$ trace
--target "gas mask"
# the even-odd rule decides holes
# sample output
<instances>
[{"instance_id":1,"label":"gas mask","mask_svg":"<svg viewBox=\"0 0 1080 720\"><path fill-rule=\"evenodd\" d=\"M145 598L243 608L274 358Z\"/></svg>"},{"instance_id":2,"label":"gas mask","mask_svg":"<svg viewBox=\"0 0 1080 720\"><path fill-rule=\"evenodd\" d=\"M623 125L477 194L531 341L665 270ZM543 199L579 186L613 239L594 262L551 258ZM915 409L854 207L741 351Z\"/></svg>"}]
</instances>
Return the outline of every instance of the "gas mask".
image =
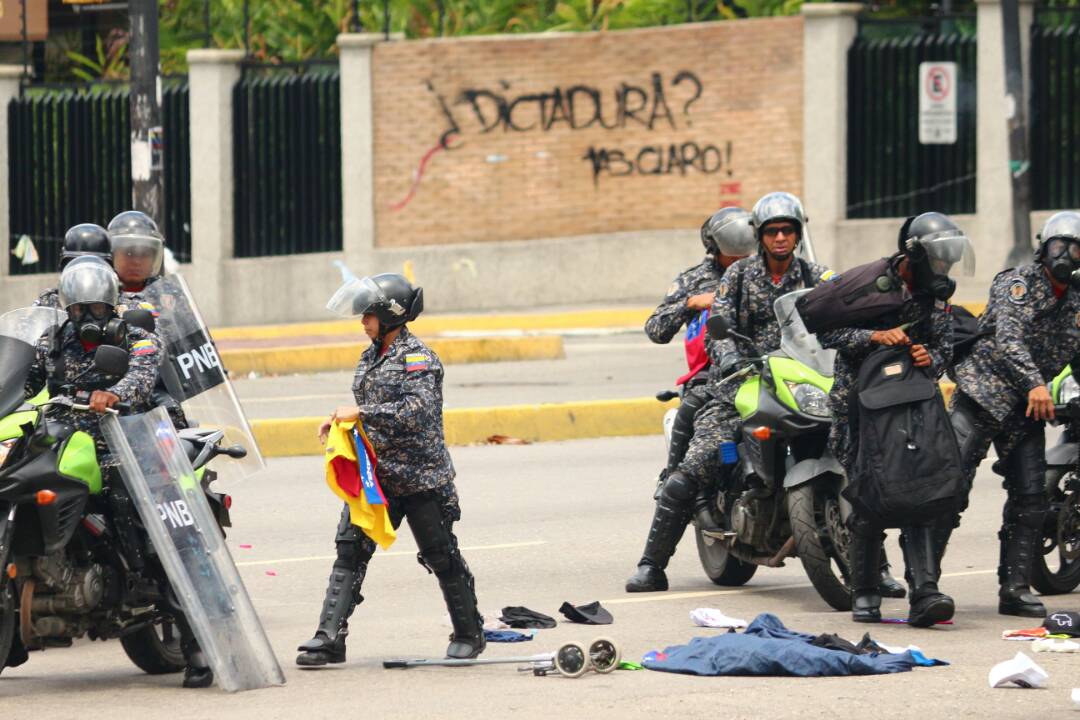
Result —
<instances>
[{"instance_id":1,"label":"gas mask","mask_svg":"<svg viewBox=\"0 0 1080 720\"><path fill-rule=\"evenodd\" d=\"M963 274L971 276L974 272L974 257L969 239L959 230L950 229L909 239L905 243L905 254L909 261L915 291L932 297L936 300L944 302L950 299L956 290L956 281L948 275L955 264L960 262Z\"/></svg>"},{"instance_id":2,"label":"gas mask","mask_svg":"<svg viewBox=\"0 0 1080 720\"><path fill-rule=\"evenodd\" d=\"M1076 287L1080 287L1080 278L1075 277L1080 267L1080 241L1073 238L1053 237L1045 242L1042 260L1044 266L1053 278L1060 283L1069 283Z\"/></svg>"},{"instance_id":3,"label":"gas mask","mask_svg":"<svg viewBox=\"0 0 1080 720\"><path fill-rule=\"evenodd\" d=\"M72 305L68 309L69 319L75 327L80 341L89 344L123 346L126 341L127 333L127 327L125 322L115 317L113 307L105 303L81 303Z\"/></svg>"}]
</instances>

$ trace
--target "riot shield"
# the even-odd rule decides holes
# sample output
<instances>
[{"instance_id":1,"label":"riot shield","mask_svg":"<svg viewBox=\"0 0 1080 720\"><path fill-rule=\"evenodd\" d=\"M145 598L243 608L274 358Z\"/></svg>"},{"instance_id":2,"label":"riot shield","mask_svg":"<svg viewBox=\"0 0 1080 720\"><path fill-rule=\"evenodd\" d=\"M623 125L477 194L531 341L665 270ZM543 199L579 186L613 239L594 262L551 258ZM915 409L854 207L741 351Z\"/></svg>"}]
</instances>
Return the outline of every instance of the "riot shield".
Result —
<instances>
[{"instance_id":1,"label":"riot shield","mask_svg":"<svg viewBox=\"0 0 1080 720\"><path fill-rule=\"evenodd\" d=\"M149 413L124 417L108 414L101 419L101 427L110 449L120 461L120 471L156 552L189 623L222 689L233 692L283 684L284 676L217 525L203 491L165 409L158 408Z\"/></svg>"},{"instance_id":2,"label":"riot shield","mask_svg":"<svg viewBox=\"0 0 1080 720\"><path fill-rule=\"evenodd\" d=\"M254 474L266 466L242 407L221 363L214 343L183 278L177 274L164 276L147 286L142 294L158 313L156 332L166 346L168 359L162 370L162 376L170 395L179 400L188 419L202 428L219 429L225 433L224 445L240 444L248 450L247 457L218 473L224 477L237 470L244 476Z\"/></svg>"}]
</instances>

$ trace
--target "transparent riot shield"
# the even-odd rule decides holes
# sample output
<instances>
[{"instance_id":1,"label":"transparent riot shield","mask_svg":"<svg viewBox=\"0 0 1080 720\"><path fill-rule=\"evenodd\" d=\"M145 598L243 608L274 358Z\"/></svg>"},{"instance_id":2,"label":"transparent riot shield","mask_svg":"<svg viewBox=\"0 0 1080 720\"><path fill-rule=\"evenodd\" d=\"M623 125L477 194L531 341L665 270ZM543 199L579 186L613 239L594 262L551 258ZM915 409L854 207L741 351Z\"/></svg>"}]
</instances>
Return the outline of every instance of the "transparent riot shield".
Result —
<instances>
[{"instance_id":1,"label":"transparent riot shield","mask_svg":"<svg viewBox=\"0 0 1080 720\"><path fill-rule=\"evenodd\" d=\"M179 400L188 419L202 428L219 429L225 433L224 445L241 444L248 452L247 457L220 470L219 475L226 477L236 471L245 476L252 475L266 466L244 412L223 367L208 329L183 278L178 275L167 275L147 286L142 294L158 313L156 331L167 348L168 362L162 369L162 375L170 395Z\"/></svg>"},{"instance_id":2,"label":"transparent riot shield","mask_svg":"<svg viewBox=\"0 0 1080 720\"><path fill-rule=\"evenodd\" d=\"M284 684L284 676L217 525L203 491L164 407L148 413L123 417L105 415L100 424L110 449L120 461L121 474L170 582L221 689L233 692Z\"/></svg>"}]
</instances>

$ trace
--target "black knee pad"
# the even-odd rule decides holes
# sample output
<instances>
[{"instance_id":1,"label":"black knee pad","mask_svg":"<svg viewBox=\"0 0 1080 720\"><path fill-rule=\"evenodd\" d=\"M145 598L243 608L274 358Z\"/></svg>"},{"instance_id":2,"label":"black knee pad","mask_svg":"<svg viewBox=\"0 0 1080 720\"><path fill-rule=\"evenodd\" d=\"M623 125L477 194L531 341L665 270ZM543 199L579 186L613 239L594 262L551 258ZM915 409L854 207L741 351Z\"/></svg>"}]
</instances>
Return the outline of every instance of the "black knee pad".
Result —
<instances>
[{"instance_id":1,"label":"black knee pad","mask_svg":"<svg viewBox=\"0 0 1080 720\"><path fill-rule=\"evenodd\" d=\"M1019 525L1037 530L1042 528L1045 517L1049 509L1049 503L1045 494L1040 492L1036 494L1021 494L1015 495L1011 494L1005 505L1004 518L1006 523Z\"/></svg>"},{"instance_id":2,"label":"black knee pad","mask_svg":"<svg viewBox=\"0 0 1080 720\"><path fill-rule=\"evenodd\" d=\"M961 395L957 398L950 416L950 421L957 440L964 472L973 473L982 458L978 448L988 440L975 422L975 418L978 411L978 406L965 396Z\"/></svg>"},{"instance_id":3,"label":"black knee pad","mask_svg":"<svg viewBox=\"0 0 1080 720\"><path fill-rule=\"evenodd\" d=\"M692 503L697 491L697 485L682 472L677 470L669 474L660 490L658 499L676 508L689 507Z\"/></svg>"},{"instance_id":4,"label":"black knee pad","mask_svg":"<svg viewBox=\"0 0 1080 720\"><path fill-rule=\"evenodd\" d=\"M1005 464L1005 483L1010 495L1023 496L1042 496L1045 491L1046 464L1045 459L1045 438L1043 428L1039 426L1033 428L1010 453Z\"/></svg>"},{"instance_id":5,"label":"black knee pad","mask_svg":"<svg viewBox=\"0 0 1080 720\"><path fill-rule=\"evenodd\" d=\"M457 554L451 535L446 526L438 500L433 493L425 492L407 498L405 504L405 513L418 548L418 562L438 577L443 577L453 571Z\"/></svg>"}]
</instances>

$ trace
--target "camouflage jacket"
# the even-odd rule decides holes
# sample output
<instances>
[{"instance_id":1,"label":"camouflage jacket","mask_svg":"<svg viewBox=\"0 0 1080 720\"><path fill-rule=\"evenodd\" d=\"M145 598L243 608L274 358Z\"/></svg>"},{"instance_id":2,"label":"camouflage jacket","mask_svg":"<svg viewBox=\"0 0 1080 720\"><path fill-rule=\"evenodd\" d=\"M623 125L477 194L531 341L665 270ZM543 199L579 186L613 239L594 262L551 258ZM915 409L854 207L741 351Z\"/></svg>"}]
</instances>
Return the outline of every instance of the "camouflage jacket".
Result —
<instances>
[{"instance_id":1,"label":"camouflage jacket","mask_svg":"<svg viewBox=\"0 0 1080 720\"><path fill-rule=\"evenodd\" d=\"M686 325L692 321L700 312L688 308L686 304L688 298L695 295L716 291L724 273L724 268L709 255L702 262L682 272L669 288L665 297L645 323L645 332L652 342L666 345Z\"/></svg>"},{"instance_id":2,"label":"camouflage jacket","mask_svg":"<svg viewBox=\"0 0 1080 720\"><path fill-rule=\"evenodd\" d=\"M820 265L795 258L777 284L774 284L764 256L760 253L735 261L728 269L720 284L710 315L724 317L729 325L741 334L748 336L763 353L780 347L780 328L772 307L776 299L792 291L814 286L832 275L831 271ZM718 382L720 359L733 352L745 357L754 354L743 342L730 339L715 341L709 338L706 345L714 370L711 382Z\"/></svg>"},{"instance_id":3,"label":"camouflage jacket","mask_svg":"<svg viewBox=\"0 0 1080 720\"><path fill-rule=\"evenodd\" d=\"M352 388L364 428L374 448L377 460L376 471L384 491L390 496L408 495L439 487L453 481L455 471L444 439L442 409L443 367L437 356L405 327L381 356L375 342L363 352L356 370Z\"/></svg>"},{"instance_id":4,"label":"camouflage jacket","mask_svg":"<svg viewBox=\"0 0 1080 720\"><path fill-rule=\"evenodd\" d=\"M952 371L958 387L999 421L1003 420L1016 405L1026 402L1027 394L1035 387L1047 383L1070 362L1075 364L1080 355L1080 292L1070 287L1062 298L1057 298L1041 264L1030 264L1000 272L992 282L987 307L979 320L979 336L968 355Z\"/></svg>"},{"instance_id":5,"label":"camouflage jacket","mask_svg":"<svg viewBox=\"0 0 1080 720\"><path fill-rule=\"evenodd\" d=\"M118 381L95 370L91 370L96 349L86 350L78 338L73 324L66 322L60 331L57 341L59 353L50 363L51 335L46 333L38 342L36 359L28 374L24 389L27 398L35 395L48 383L49 365L53 366L58 374L62 372L60 384L69 383L83 391L106 390L113 393L130 406L133 413L145 412L152 409L151 394L157 380L160 344L156 336L133 326L128 329L127 347L129 354L128 372ZM55 407L49 409L49 416L69 423L93 436L100 452L108 452L98 426L99 416L93 412L69 411L65 408Z\"/></svg>"}]
</instances>

